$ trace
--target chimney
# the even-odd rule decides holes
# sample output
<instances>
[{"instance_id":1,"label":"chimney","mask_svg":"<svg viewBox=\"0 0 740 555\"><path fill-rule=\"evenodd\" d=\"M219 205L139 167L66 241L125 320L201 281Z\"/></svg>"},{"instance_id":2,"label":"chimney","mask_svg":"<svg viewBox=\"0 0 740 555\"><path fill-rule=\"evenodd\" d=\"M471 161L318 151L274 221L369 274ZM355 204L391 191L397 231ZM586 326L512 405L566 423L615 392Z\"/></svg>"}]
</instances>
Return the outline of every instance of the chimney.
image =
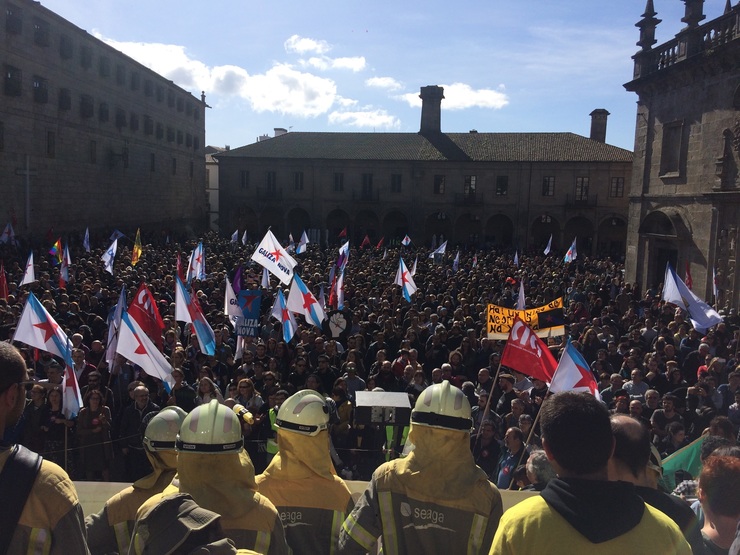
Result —
<instances>
[{"instance_id":1,"label":"chimney","mask_svg":"<svg viewBox=\"0 0 740 555\"><path fill-rule=\"evenodd\" d=\"M419 96L422 100L422 109L420 133L441 133L441 100L445 98L443 94L444 90L443 87L435 86L421 87Z\"/></svg>"},{"instance_id":2,"label":"chimney","mask_svg":"<svg viewBox=\"0 0 740 555\"><path fill-rule=\"evenodd\" d=\"M601 143L605 143L606 137L607 119L610 114L606 109L596 109L590 113L591 119L591 123L590 138Z\"/></svg>"},{"instance_id":3,"label":"chimney","mask_svg":"<svg viewBox=\"0 0 740 555\"><path fill-rule=\"evenodd\" d=\"M278 137L284 135L288 133L287 129L283 128L274 128L274 137Z\"/></svg>"}]
</instances>

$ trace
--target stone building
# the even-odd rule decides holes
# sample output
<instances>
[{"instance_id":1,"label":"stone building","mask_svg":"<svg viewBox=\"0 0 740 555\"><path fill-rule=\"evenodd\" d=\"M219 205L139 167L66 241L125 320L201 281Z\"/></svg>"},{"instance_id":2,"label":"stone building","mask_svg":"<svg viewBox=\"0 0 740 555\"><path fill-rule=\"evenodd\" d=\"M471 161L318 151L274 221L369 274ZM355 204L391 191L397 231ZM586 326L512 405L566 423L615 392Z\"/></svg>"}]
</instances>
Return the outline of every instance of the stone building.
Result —
<instances>
[{"instance_id":1,"label":"stone building","mask_svg":"<svg viewBox=\"0 0 740 555\"><path fill-rule=\"evenodd\" d=\"M544 247L552 233L554 248L566 248L577 235L579 253L601 252L623 257L627 225L627 193L632 173L632 152L605 144L608 111L593 110L591 138L569 133L451 133L441 132L442 87L428 86L421 89L422 106L421 125L419 133L355 133L291 132L215 155L219 162L221 231L247 228L250 237L260 236L269 225L278 237L299 237L304 229L313 231L313 236L333 242L346 226L349 238L358 246L366 234L374 244L384 236L386 244L400 241L408 233L416 245L427 245L442 238L467 246Z\"/></svg>"},{"instance_id":2,"label":"stone building","mask_svg":"<svg viewBox=\"0 0 740 555\"><path fill-rule=\"evenodd\" d=\"M634 54L634 79L624 86L638 95L634 165L629 203L626 279L636 283L644 290L649 287L657 288L663 280L666 262L671 262L682 278L689 267L695 294L713 303L713 268L716 272L719 291L717 305L737 307L740 293L736 264L738 257L738 230L740 215L740 3L732 7L728 0L723 14L704 24L703 0L685 0L684 28L669 41L656 47L655 32L659 22L652 0L648 0L645 11L637 25L640 30L639 51Z\"/></svg>"},{"instance_id":3,"label":"stone building","mask_svg":"<svg viewBox=\"0 0 740 555\"><path fill-rule=\"evenodd\" d=\"M176 226L205 218L204 165L205 99L196 97L32 0L0 0L0 63L3 78L0 107L0 222L14 221L17 233L39 235L52 227L58 232L97 229Z\"/></svg>"}]
</instances>

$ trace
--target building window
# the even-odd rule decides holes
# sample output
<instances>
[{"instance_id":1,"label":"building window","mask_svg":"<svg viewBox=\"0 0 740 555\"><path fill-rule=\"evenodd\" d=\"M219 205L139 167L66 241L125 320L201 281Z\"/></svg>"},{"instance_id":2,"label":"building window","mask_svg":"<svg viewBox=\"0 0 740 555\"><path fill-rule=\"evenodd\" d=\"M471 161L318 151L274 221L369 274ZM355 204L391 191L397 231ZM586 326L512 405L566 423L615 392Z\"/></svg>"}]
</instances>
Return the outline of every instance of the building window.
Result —
<instances>
[{"instance_id":1,"label":"building window","mask_svg":"<svg viewBox=\"0 0 740 555\"><path fill-rule=\"evenodd\" d=\"M160 140L164 137L164 129L163 124L157 122L156 127L156 138Z\"/></svg>"},{"instance_id":2,"label":"building window","mask_svg":"<svg viewBox=\"0 0 740 555\"><path fill-rule=\"evenodd\" d=\"M47 157L51 158L55 158L56 152L56 139L54 131L47 131L47 144L46 149Z\"/></svg>"},{"instance_id":3,"label":"building window","mask_svg":"<svg viewBox=\"0 0 740 555\"><path fill-rule=\"evenodd\" d=\"M108 104L103 102L104 103L100 103L99 108L99 112L98 116L100 122L105 122L109 121L109 109Z\"/></svg>"},{"instance_id":4,"label":"building window","mask_svg":"<svg viewBox=\"0 0 740 555\"><path fill-rule=\"evenodd\" d=\"M171 127L167 127L167 133L166 137L168 142L174 142L175 140L175 130Z\"/></svg>"},{"instance_id":5,"label":"building window","mask_svg":"<svg viewBox=\"0 0 740 555\"><path fill-rule=\"evenodd\" d=\"M391 174L391 193L402 193L402 174Z\"/></svg>"},{"instance_id":6,"label":"building window","mask_svg":"<svg viewBox=\"0 0 740 555\"><path fill-rule=\"evenodd\" d=\"M302 191L304 187L304 172L293 172L293 183L295 191Z\"/></svg>"},{"instance_id":7,"label":"building window","mask_svg":"<svg viewBox=\"0 0 740 555\"><path fill-rule=\"evenodd\" d=\"M174 156L172 159L172 175L176 175L177 171L177 160Z\"/></svg>"},{"instance_id":8,"label":"building window","mask_svg":"<svg viewBox=\"0 0 740 555\"><path fill-rule=\"evenodd\" d=\"M94 114L94 102L92 97L88 95L81 95L80 100L80 113L81 117L86 118L91 118Z\"/></svg>"},{"instance_id":9,"label":"building window","mask_svg":"<svg viewBox=\"0 0 740 555\"><path fill-rule=\"evenodd\" d=\"M191 116L193 111L193 107L191 103L189 101L186 105L186 116Z\"/></svg>"},{"instance_id":10,"label":"building window","mask_svg":"<svg viewBox=\"0 0 740 555\"><path fill-rule=\"evenodd\" d=\"M609 196L613 198L622 198L624 195L624 177L612 177L610 185Z\"/></svg>"},{"instance_id":11,"label":"building window","mask_svg":"<svg viewBox=\"0 0 740 555\"><path fill-rule=\"evenodd\" d=\"M243 189L248 189L249 187L250 173L248 170L242 170L240 173L240 188Z\"/></svg>"},{"instance_id":12,"label":"building window","mask_svg":"<svg viewBox=\"0 0 740 555\"><path fill-rule=\"evenodd\" d=\"M152 97L154 93L154 85L153 83L150 79L146 79L144 83L144 93L146 97Z\"/></svg>"},{"instance_id":13,"label":"building window","mask_svg":"<svg viewBox=\"0 0 740 555\"><path fill-rule=\"evenodd\" d=\"M92 51L91 47L83 45L80 49L80 63L81 67L85 69L89 69L92 65Z\"/></svg>"},{"instance_id":14,"label":"building window","mask_svg":"<svg viewBox=\"0 0 740 555\"><path fill-rule=\"evenodd\" d=\"M363 198L368 198L372 196L373 192L373 173L362 173L362 186L361 193Z\"/></svg>"},{"instance_id":15,"label":"building window","mask_svg":"<svg viewBox=\"0 0 740 555\"><path fill-rule=\"evenodd\" d=\"M99 59L99 66L98 68L100 77L108 77L110 74L110 62L108 58L102 55Z\"/></svg>"},{"instance_id":16,"label":"building window","mask_svg":"<svg viewBox=\"0 0 740 555\"><path fill-rule=\"evenodd\" d=\"M344 190L344 174L342 173L334 173L334 192L343 192Z\"/></svg>"},{"instance_id":17,"label":"building window","mask_svg":"<svg viewBox=\"0 0 740 555\"><path fill-rule=\"evenodd\" d=\"M177 98L177 103L176 101L177 107L177 111L179 112L183 112L184 110L184 100L181 98Z\"/></svg>"},{"instance_id":18,"label":"building window","mask_svg":"<svg viewBox=\"0 0 740 555\"><path fill-rule=\"evenodd\" d=\"M496 181L496 185L495 192L496 196L508 196L508 176L497 176Z\"/></svg>"},{"instance_id":19,"label":"building window","mask_svg":"<svg viewBox=\"0 0 740 555\"><path fill-rule=\"evenodd\" d=\"M182 131L178 129L177 134L177 143L178 145L182 145L184 141L184 136Z\"/></svg>"},{"instance_id":20,"label":"building window","mask_svg":"<svg viewBox=\"0 0 740 555\"><path fill-rule=\"evenodd\" d=\"M120 86L124 86L126 82L125 67L121 64L116 64L116 84Z\"/></svg>"},{"instance_id":21,"label":"building window","mask_svg":"<svg viewBox=\"0 0 740 555\"><path fill-rule=\"evenodd\" d=\"M122 150L121 155L123 168L126 169L129 167L129 151L128 147L123 147Z\"/></svg>"},{"instance_id":22,"label":"building window","mask_svg":"<svg viewBox=\"0 0 740 555\"><path fill-rule=\"evenodd\" d=\"M446 179L445 175L440 175L438 174L434 176L434 188L433 190L434 194L445 195Z\"/></svg>"},{"instance_id":23,"label":"building window","mask_svg":"<svg viewBox=\"0 0 740 555\"><path fill-rule=\"evenodd\" d=\"M140 74L137 72L132 72L131 74L130 87L132 91L138 91L140 87Z\"/></svg>"},{"instance_id":24,"label":"building window","mask_svg":"<svg viewBox=\"0 0 740 555\"><path fill-rule=\"evenodd\" d=\"M477 176L473 175L466 175L464 178L464 197L475 197L476 191L477 180Z\"/></svg>"},{"instance_id":25,"label":"building window","mask_svg":"<svg viewBox=\"0 0 740 555\"><path fill-rule=\"evenodd\" d=\"M193 139L192 135L189 133L187 133L186 136L185 140L185 144L187 148L191 148L192 147Z\"/></svg>"},{"instance_id":26,"label":"building window","mask_svg":"<svg viewBox=\"0 0 740 555\"><path fill-rule=\"evenodd\" d=\"M89 147L88 151L89 155L88 160L90 164L97 164L97 142L94 140L89 140Z\"/></svg>"},{"instance_id":27,"label":"building window","mask_svg":"<svg viewBox=\"0 0 740 555\"><path fill-rule=\"evenodd\" d=\"M542 193L542 197L553 197L555 192L555 176L543 176Z\"/></svg>"},{"instance_id":28,"label":"building window","mask_svg":"<svg viewBox=\"0 0 740 555\"><path fill-rule=\"evenodd\" d=\"M682 146L683 124L682 120L663 125L662 148L660 162L660 175L668 177L676 177L680 175L681 169L681 154Z\"/></svg>"},{"instance_id":29,"label":"building window","mask_svg":"<svg viewBox=\"0 0 740 555\"><path fill-rule=\"evenodd\" d=\"M168 107L173 108L175 105L175 95L174 91L168 89L167 94L167 103Z\"/></svg>"},{"instance_id":30,"label":"building window","mask_svg":"<svg viewBox=\"0 0 740 555\"><path fill-rule=\"evenodd\" d=\"M50 46L50 28L49 24L45 21L39 19L35 19L33 28L34 30L34 43L39 46L46 47Z\"/></svg>"},{"instance_id":31,"label":"building window","mask_svg":"<svg viewBox=\"0 0 740 555\"><path fill-rule=\"evenodd\" d=\"M199 121L200 117L200 113L198 109L194 109L194 114L193 112L194 119L195 121Z\"/></svg>"},{"instance_id":32,"label":"building window","mask_svg":"<svg viewBox=\"0 0 740 555\"><path fill-rule=\"evenodd\" d=\"M589 196L589 177L577 177L575 181L575 201L580 202L587 201Z\"/></svg>"},{"instance_id":33,"label":"building window","mask_svg":"<svg viewBox=\"0 0 740 555\"><path fill-rule=\"evenodd\" d=\"M276 171L267 171L266 174L266 188L268 192L274 193L276 190Z\"/></svg>"},{"instance_id":34,"label":"building window","mask_svg":"<svg viewBox=\"0 0 740 555\"><path fill-rule=\"evenodd\" d=\"M5 66L4 93L7 96L20 96L22 91L22 71L15 67L8 65Z\"/></svg>"},{"instance_id":35,"label":"building window","mask_svg":"<svg viewBox=\"0 0 740 555\"><path fill-rule=\"evenodd\" d=\"M163 87L158 85L156 88L156 98L157 102L163 102L164 98L164 91Z\"/></svg>"},{"instance_id":36,"label":"building window","mask_svg":"<svg viewBox=\"0 0 740 555\"><path fill-rule=\"evenodd\" d=\"M12 4L8 4L6 8L6 32L9 34L21 34L22 30L22 10Z\"/></svg>"},{"instance_id":37,"label":"building window","mask_svg":"<svg viewBox=\"0 0 740 555\"><path fill-rule=\"evenodd\" d=\"M71 59L73 56L73 44L72 39L68 36L64 34L60 36L59 49L59 54L62 59Z\"/></svg>"},{"instance_id":38,"label":"building window","mask_svg":"<svg viewBox=\"0 0 740 555\"><path fill-rule=\"evenodd\" d=\"M154 132L154 123L153 119L149 116L144 115L144 134L147 135L152 135Z\"/></svg>"},{"instance_id":39,"label":"building window","mask_svg":"<svg viewBox=\"0 0 740 555\"><path fill-rule=\"evenodd\" d=\"M155 153L151 152L149 156L149 160L150 172L155 172L156 170L156 158Z\"/></svg>"},{"instance_id":40,"label":"building window","mask_svg":"<svg viewBox=\"0 0 740 555\"><path fill-rule=\"evenodd\" d=\"M129 127L133 132L138 131L139 127L139 119L138 115L132 113L130 116L129 121Z\"/></svg>"},{"instance_id":41,"label":"building window","mask_svg":"<svg viewBox=\"0 0 740 555\"><path fill-rule=\"evenodd\" d=\"M193 148L196 152L197 151L200 149L200 142L199 137L195 136L194 135L193 142Z\"/></svg>"},{"instance_id":42,"label":"building window","mask_svg":"<svg viewBox=\"0 0 740 555\"><path fill-rule=\"evenodd\" d=\"M33 76L33 90L34 102L42 104L46 104L48 101L48 85L47 80L39 76Z\"/></svg>"},{"instance_id":43,"label":"building window","mask_svg":"<svg viewBox=\"0 0 740 555\"><path fill-rule=\"evenodd\" d=\"M194 162L191 160L189 163L189 177L191 177L192 178L194 174Z\"/></svg>"}]
</instances>

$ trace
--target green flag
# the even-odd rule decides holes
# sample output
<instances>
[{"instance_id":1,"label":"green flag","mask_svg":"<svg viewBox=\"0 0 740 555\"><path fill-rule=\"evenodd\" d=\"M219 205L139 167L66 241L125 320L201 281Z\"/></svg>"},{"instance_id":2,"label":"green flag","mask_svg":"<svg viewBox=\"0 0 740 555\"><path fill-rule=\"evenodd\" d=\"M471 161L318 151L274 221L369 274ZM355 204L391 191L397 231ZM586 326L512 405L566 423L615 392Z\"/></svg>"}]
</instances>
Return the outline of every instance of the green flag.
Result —
<instances>
[{"instance_id":1,"label":"green flag","mask_svg":"<svg viewBox=\"0 0 740 555\"><path fill-rule=\"evenodd\" d=\"M671 489L675 488L675 471L682 470L689 473L692 477L696 478L701 470L702 464L700 457L701 447L706 436L703 436L665 458L662 462L664 480L667 482Z\"/></svg>"}]
</instances>

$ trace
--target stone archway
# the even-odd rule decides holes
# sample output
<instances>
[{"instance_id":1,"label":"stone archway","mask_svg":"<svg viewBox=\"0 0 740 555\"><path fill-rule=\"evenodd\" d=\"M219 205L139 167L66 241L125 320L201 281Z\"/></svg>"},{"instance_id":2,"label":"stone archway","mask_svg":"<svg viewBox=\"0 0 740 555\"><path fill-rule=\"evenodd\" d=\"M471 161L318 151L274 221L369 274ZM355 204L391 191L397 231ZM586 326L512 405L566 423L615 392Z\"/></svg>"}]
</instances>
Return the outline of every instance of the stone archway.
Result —
<instances>
[{"instance_id":1,"label":"stone archway","mask_svg":"<svg viewBox=\"0 0 740 555\"><path fill-rule=\"evenodd\" d=\"M288 211L287 216L287 220L288 232L293 235L294 240L297 242L304 231L308 232L311 227L311 218L307 211L299 207L295 207Z\"/></svg>"},{"instance_id":2,"label":"stone archway","mask_svg":"<svg viewBox=\"0 0 740 555\"><path fill-rule=\"evenodd\" d=\"M260 222L262 227L260 236L267 231L268 227L278 239L282 241L287 238L287 233L285 232L284 217L283 213L278 208L267 208L262 211Z\"/></svg>"},{"instance_id":3,"label":"stone archway","mask_svg":"<svg viewBox=\"0 0 740 555\"><path fill-rule=\"evenodd\" d=\"M627 221L622 217L617 215L613 215L603 220L598 226L596 251L600 256L607 255L615 259L620 260L625 256L627 229Z\"/></svg>"},{"instance_id":4,"label":"stone archway","mask_svg":"<svg viewBox=\"0 0 740 555\"><path fill-rule=\"evenodd\" d=\"M425 245L437 247L442 241L450 239L452 227L452 222L449 214L443 211L437 211L427 216L425 220L425 228L424 237Z\"/></svg>"},{"instance_id":5,"label":"stone archway","mask_svg":"<svg viewBox=\"0 0 740 555\"><path fill-rule=\"evenodd\" d=\"M561 248L560 223L553 217L547 214L543 214L535 219L531 225L530 242L530 246L544 250L552 236L552 243L551 247L553 250Z\"/></svg>"},{"instance_id":6,"label":"stone archway","mask_svg":"<svg viewBox=\"0 0 740 555\"><path fill-rule=\"evenodd\" d=\"M405 214L397 210L392 210L383 217L382 228L382 234L385 238L386 244L391 245L399 245L404 236L409 233L409 226L408 219Z\"/></svg>"},{"instance_id":7,"label":"stone archway","mask_svg":"<svg viewBox=\"0 0 740 555\"><path fill-rule=\"evenodd\" d=\"M481 225L480 216L474 215L469 213L465 213L458 217L455 223L454 234L453 238L455 242L468 246L473 246L478 245L481 239Z\"/></svg>"},{"instance_id":8,"label":"stone archway","mask_svg":"<svg viewBox=\"0 0 740 555\"><path fill-rule=\"evenodd\" d=\"M381 236L381 230L380 221L377 214L375 212L368 210L360 210L355 217L354 230L355 228L354 240L359 245L367 234L371 243L375 245Z\"/></svg>"},{"instance_id":9,"label":"stone archway","mask_svg":"<svg viewBox=\"0 0 740 555\"><path fill-rule=\"evenodd\" d=\"M347 227L347 236L348 238L352 236L351 220L347 212L341 209L334 209L327 215L325 228L328 230L328 243L332 245L345 240L344 238L339 238L339 234Z\"/></svg>"},{"instance_id":10,"label":"stone archway","mask_svg":"<svg viewBox=\"0 0 740 555\"><path fill-rule=\"evenodd\" d=\"M577 241L576 245L578 254L587 255L592 254L593 248L594 230L594 226L592 222L583 216L576 216L567 222L564 229L564 247L568 248L575 238Z\"/></svg>"},{"instance_id":11,"label":"stone archway","mask_svg":"<svg viewBox=\"0 0 740 555\"><path fill-rule=\"evenodd\" d=\"M511 247L513 244L514 226L512 220L507 216L503 214L497 214L488 219L485 226L484 237L484 242L492 246Z\"/></svg>"}]
</instances>

